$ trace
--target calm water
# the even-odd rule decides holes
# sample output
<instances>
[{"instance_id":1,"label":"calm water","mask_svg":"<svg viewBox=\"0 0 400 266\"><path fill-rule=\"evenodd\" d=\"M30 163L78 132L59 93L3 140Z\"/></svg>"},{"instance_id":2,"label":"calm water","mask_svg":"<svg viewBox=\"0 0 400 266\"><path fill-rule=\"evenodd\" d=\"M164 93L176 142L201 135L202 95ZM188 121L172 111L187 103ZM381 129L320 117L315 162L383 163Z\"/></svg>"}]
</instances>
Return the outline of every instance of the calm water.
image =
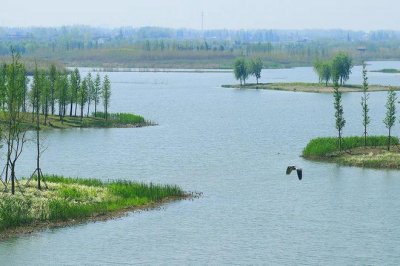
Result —
<instances>
[{"instance_id":1,"label":"calm water","mask_svg":"<svg viewBox=\"0 0 400 266\"><path fill-rule=\"evenodd\" d=\"M47 150L44 155L43 170L50 173L107 179L114 178L177 184L187 190L204 192L204 197L195 200L172 203L161 209L129 214L125 217L110 221L91 223L66 228L49 230L0 242L0 265L107 265L130 264L290 264L316 264L323 265L362 264L395 265L400 263L400 176L398 171L377 171L304 161L299 155L309 139L318 136L335 134L332 105L332 95L250 90L222 89L218 85L235 82L231 73L108 73L113 83L112 111L135 112L159 123L159 126L136 129L91 129L55 131L46 133ZM347 121L345 135L362 133L360 114L360 94L350 93L344 95L344 106ZM263 71L263 81L315 81L316 77L310 68ZM382 122L386 93L372 93L370 99L372 115L370 134L387 134ZM400 75L369 73L370 83L400 85ZM28 175L35 168L33 153L26 152L20 162L20 175ZM304 168L304 179L300 183L295 176L285 176L285 169L290 163ZM400 68L400 62L374 62L368 69ZM354 68L350 83L361 82L360 68ZM396 124L395 133L400 130Z\"/></svg>"}]
</instances>

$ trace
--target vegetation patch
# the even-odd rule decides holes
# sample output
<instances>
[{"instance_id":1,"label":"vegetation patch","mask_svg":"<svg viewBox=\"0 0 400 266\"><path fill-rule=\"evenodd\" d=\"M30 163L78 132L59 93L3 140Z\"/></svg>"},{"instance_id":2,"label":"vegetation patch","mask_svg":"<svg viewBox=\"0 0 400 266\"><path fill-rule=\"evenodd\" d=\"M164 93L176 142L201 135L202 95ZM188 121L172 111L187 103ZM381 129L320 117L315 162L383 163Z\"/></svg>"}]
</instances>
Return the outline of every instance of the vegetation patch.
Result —
<instances>
[{"instance_id":1,"label":"vegetation patch","mask_svg":"<svg viewBox=\"0 0 400 266\"><path fill-rule=\"evenodd\" d=\"M400 73L400 70L398 69L394 69L390 68L388 69L374 70L370 72L388 73L394 73L392 74Z\"/></svg>"},{"instance_id":2,"label":"vegetation patch","mask_svg":"<svg viewBox=\"0 0 400 266\"><path fill-rule=\"evenodd\" d=\"M325 137L313 139L310 141L304 149L302 154L304 158L314 160L320 160L334 162L345 165L375 168L393 168L400 169L400 153L399 140L397 137L391 137L390 141L392 145L396 145L389 151L387 150L388 140L388 136L368 136L366 140L366 147L364 144L364 137L352 136L354 137L346 137L342 138L342 151L339 150L338 138L332 137Z\"/></svg>"},{"instance_id":3,"label":"vegetation patch","mask_svg":"<svg viewBox=\"0 0 400 266\"><path fill-rule=\"evenodd\" d=\"M238 84L232 85L222 85L222 87L227 88L257 89L272 90L290 91L297 92L302 92L325 93L333 93L334 89L333 84L329 84L326 87L325 84L319 83L310 83L294 82L292 83L261 83L257 84L251 83L242 85ZM348 85L346 84L338 89L342 92L362 92L362 85ZM381 85L369 85L369 91L389 91L390 89L398 91L400 87L392 87Z\"/></svg>"},{"instance_id":4,"label":"vegetation patch","mask_svg":"<svg viewBox=\"0 0 400 266\"><path fill-rule=\"evenodd\" d=\"M0 204L0 238L9 237L8 231L17 229L22 226L40 227L44 224L47 226L55 225L59 222L66 222L74 220L83 221L87 218L94 218L118 211L128 210L138 208L146 207L166 201L186 198L191 196L176 185L169 185L147 184L128 181L119 181L103 182L97 179L66 178L61 176L56 176L46 175L41 178L46 181L48 189L38 190L35 186L36 184L33 179L30 183L25 179L19 182L19 188L14 196L7 192L7 188L1 183Z\"/></svg>"}]
</instances>

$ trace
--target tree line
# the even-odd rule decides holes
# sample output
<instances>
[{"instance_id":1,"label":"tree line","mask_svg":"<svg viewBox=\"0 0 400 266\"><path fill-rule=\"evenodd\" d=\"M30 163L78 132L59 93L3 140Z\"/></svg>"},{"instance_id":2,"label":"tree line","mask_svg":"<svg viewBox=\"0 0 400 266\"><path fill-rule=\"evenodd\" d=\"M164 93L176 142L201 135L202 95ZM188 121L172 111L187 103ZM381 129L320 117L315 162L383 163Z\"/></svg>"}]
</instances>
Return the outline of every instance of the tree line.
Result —
<instances>
[{"instance_id":1,"label":"tree line","mask_svg":"<svg viewBox=\"0 0 400 266\"><path fill-rule=\"evenodd\" d=\"M235 60L233 69L234 71L235 78L240 81L240 85L241 85L246 83L246 79L250 76L254 76L258 85L259 81L260 77L261 79L261 72L263 67L263 63L261 59L261 58L248 59L241 57Z\"/></svg>"},{"instance_id":2,"label":"tree line","mask_svg":"<svg viewBox=\"0 0 400 266\"><path fill-rule=\"evenodd\" d=\"M337 81L342 87L348 79L351 73L353 66L352 58L348 54L343 52L340 52L332 58L328 60L321 60L319 59L314 62L313 66L314 70L317 74L319 79L319 83L324 82L327 87L330 80L333 82Z\"/></svg>"},{"instance_id":3,"label":"tree line","mask_svg":"<svg viewBox=\"0 0 400 266\"><path fill-rule=\"evenodd\" d=\"M90 115L90 108L94 107L93 115L97 117L98 107L102 101L106 121L109 116L108 111L110 103L111 89L110 81L107 74L102 81L98 72L93 79L91 72L85 77L81 77L80 72L76 69L70 73L59 71L53 64L48 71L40 70L36 67L32 80L27 76L25 65L21 63L19 54L12 49L10 63L5 63L0 66L0 129L1 137L0 141L4 144L6 152L6 161L2 174L6 177L0 179L7 189L7 183L11 181L11 193L15 194L16 176L16 164L24 148L24 144L28 141L27 132L30 128L29 121L36 123L37 163L37 169L33 172L37 174L38 186L40 190L40 167L39 160L41 152L39 142L40 118L43 117L43 125L47 124L49 115L57 115L62 123L65 116L78 116L82 119Z\"/></svg>"},{"instance_id":4,"label":"tree line","mask_svg":"<svg viewBox=\"0 0 400 266\"><path fill-rule=\"evenodd\" d=\"M342 151L343 143L343 130L346 124L346 121L344 117L344 110L342 102L342 94L339 90L339 86L340 87L338 78L333 80L334 86L334 90L333 94L334 98L335 122L335 126L337 130L338 136L338 142L339 150ZM368 81L366 65L367 64L363 63L362 74L363 78L362 91L361 103L362 113L362 120L364 143L365 148L367 144L368 126L371 121L370 117L369 112L370 111L368 102L369 98L368 87L369 86ZM386 110L386 114L383 122L388 131L387 151L389 151L391 146L392 129L395 124L396 120L396 107L397 97L396 92L392 89L390 89L387 94L387 98L385 106Z\"/></svg>"}]
</instances>

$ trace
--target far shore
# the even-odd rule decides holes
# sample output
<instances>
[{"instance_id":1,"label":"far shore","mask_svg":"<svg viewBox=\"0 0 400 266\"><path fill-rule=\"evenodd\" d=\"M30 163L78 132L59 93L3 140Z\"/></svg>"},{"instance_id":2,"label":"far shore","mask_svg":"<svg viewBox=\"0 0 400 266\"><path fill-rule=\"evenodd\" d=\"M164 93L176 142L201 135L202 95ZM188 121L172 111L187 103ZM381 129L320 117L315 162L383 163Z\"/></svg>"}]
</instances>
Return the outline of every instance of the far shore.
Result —
<instances>
[{"instance_id":1,"label":"far shore","mask_svg":"<svg viewBox=\"0 0 400 266\"><path fill-rule=\"evenodd\" d=\"M308 83L294 82L292 83L258 83L260 84L251 83L242 85L238 84L230 85L222 85L223 88L230 88L251 89L274 90L286 91L299 92L322 93L333 93L333 85L329 83L327 87L325 84L317 83ZM400 91L400 87L396 86L374 85L369 85L368 90L370 92L387 91L391 89L396 91ZM358 85L345 85L338 88L342 92L362 92L362 86Z\"/></svg>"}]
</instances>

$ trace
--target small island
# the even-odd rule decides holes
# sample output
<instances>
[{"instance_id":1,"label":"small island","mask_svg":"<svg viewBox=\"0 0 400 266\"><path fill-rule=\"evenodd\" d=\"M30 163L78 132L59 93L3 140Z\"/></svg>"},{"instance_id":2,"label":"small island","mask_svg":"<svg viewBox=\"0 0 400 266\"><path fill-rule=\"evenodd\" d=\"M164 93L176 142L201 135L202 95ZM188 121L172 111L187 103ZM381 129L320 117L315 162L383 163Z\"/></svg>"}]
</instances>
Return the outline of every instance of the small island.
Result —
<instances>
[{"instance_id":1,"label":"small island","mask_svg":"<svg viewBox=\"0 0 400 266\"><path fill-rule=\"evenodd\" d=\"M344 137L342 140L342 150L340 151L338 144L338 139L334 137L324 137L313 139L309 142L303 151L302 155L305 159L319 161L337 163L343 165L369 168L388 169L400 169L400 154L399 139L396 137L391 137L391 143L394 147L389 151L387 146L388 140L388 136L368 136L366 140L366 146L364 137L354 137Z\"/></svg>"},{"instance_id":2,"label":"small island","mask_svg":"<svg viewBox=\"0 0 400 266\"><path fill-rule=\"evenodd\" d=\"M390 74L395 74L400 73L400 70L398 69L386 68L388 69L374 70L369 72L387 73Z\"/></svg>"},{"instance_id":3,"label":"small island","mask_svg":"<svg viewBox=\"0 0 400 266\"><path fill-rule=\"evenodd\" d=\"M333 93L334 89L333 84L326 85L321 83L310 83L295 82L291 83L258 83L260 84L251 83L240 85L241 84L229 85L222 85L223 88L253 89L274 90L286 91L299 92L324 93ZM369 85L369 92L384 91L388 91L391 89L396 91L400 91L400 87L395 86L373 85ZM362 92L362 85L349 85L345 84L338 89L342 92Z\"/></svg>"},{"instance_id":4,"label":"small island","mask_svg":"<svg viewBox=\"0 0 400 266\"><path fill-rule=\"evenodd\" d=\"M16 235L25 234L48 228L62 227L89 221L106 220L124 215L126 212L156 207L163 203L194 197L195 193L187 193L177 186L169 185L147 184L121 180L106 182L96 179L70 178L45 174L42 178L42 189L38 190L36 186L37 180L35 176L30 180L24 179L19 181L16 189L18 193L14 195L7 193L0 193L0 239L8 238ZM9 189L0 182L0 189L5 192Z\"/></svg>"}]
</instances>

